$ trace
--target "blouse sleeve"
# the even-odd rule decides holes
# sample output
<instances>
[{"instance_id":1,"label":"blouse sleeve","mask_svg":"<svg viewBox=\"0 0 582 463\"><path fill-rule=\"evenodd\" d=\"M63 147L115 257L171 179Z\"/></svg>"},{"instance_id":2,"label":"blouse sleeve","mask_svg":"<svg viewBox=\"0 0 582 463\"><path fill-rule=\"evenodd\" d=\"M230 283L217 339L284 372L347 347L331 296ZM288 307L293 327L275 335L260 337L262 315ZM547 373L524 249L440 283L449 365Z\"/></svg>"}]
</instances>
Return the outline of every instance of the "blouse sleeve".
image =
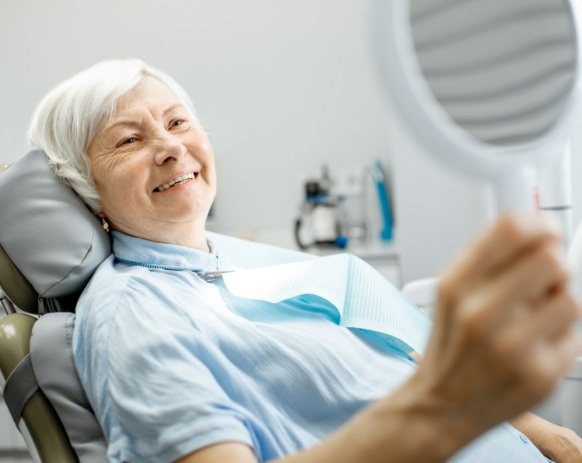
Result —
<instances>
[{"instance_id":1,"label":"blouse sleeve","mask_svg":"<svg viewBox=\"0 0 582 463\"><path fill-rule=\"evenodd\" d=\"M97 400L97 411L108 440L110 458L114 461L171 462L205 446L221 442L242 442L252 447L252 438L245 422L244 410L231 401L217 380L216 375L208 366L214 346L206 345L204 341L181 317L164 308L165 302L142 286L128 284L116 301L119 305L110 321L110 327L97 329L100 336L91 336L93 355L92 384L100 383L93 390Z\"/></svg>"}]
</instances>

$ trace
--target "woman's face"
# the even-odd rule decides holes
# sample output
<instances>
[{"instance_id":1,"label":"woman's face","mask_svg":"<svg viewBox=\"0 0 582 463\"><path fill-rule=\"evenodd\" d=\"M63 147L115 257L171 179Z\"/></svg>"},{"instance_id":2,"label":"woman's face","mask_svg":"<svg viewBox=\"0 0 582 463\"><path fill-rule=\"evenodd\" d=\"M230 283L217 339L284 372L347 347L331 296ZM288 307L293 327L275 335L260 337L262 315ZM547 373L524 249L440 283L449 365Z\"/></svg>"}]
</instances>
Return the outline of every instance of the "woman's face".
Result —
<instances>
[{"instance_id":1,"label":"woman's face","mask_svg":"<svg viewBox=\"0 0 582 463\"><path fill-rule=\"evenodd\" d=\"M114 228L125 233L154 241L186 245L207 249L204 231L206 219L216 191L216 177L213 150L206 133L180 101L166 86L156 79L146 76L139 84L119 100L114 117L103 122L87 151L91 163L93 176L101 198L102 212Z\"/></svg>"}]
</instances>

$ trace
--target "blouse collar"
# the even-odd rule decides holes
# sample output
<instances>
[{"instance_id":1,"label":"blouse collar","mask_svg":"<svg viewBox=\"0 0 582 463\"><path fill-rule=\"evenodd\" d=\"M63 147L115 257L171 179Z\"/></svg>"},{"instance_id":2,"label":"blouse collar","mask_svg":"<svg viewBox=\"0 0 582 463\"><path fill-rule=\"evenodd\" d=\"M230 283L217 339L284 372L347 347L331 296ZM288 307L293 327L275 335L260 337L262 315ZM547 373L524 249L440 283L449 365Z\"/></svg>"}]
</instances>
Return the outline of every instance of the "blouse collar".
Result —
<instances>
[{"instance_id":1,"label":"blouse collar","mask_svg":"<svg viewBox=\"0 0 582 463\"><path fill-rule=\"evenodd\" d=\"M222 270L221 259L210 241L209 246L211 251L207 252L192 248L173 244L155 242L131 236L118 231L112 231L113 245L113 253L118 261L126 264L177 271L182 270L213 272Z\"/></svg>"}]
</instances>

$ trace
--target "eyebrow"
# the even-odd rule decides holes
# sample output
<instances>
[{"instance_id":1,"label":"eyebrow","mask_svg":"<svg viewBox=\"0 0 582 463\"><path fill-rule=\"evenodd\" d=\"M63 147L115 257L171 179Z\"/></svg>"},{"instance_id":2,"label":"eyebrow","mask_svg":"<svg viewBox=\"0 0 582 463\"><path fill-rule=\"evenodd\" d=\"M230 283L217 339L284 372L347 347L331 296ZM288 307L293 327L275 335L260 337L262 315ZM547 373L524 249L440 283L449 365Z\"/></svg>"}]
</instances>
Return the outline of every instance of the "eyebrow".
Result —
<instances>
[{"instance_id":1,"label":"eyebrow","mask_svg":"<svg viewBox=\"0 0 582 463\"><path fill-rule=\"evenodd\" d=\"M121 119L116 121L110 125L107 125L104 129L107 133L119 126L132 127L139 127L143 124L141 122L137 122L133 119ZM183 108L188 114L189 112L185 106L181 103L176 103L169 107L164 110L161 117L165 117L169 113L173 112L178 108Z\"/></svg>"},{"instance_id":2,"label":"eyebrow","mask_svg":"<svg viewBox=\"0 0 582 463\"><path fill-rule=\"evenodd\" d=\"M181 103L177 103L167 108L162 114L164 116L171 112L175 111L176 109L181 108L187 111L187 108Z\"/></svg>"}]
</instances>

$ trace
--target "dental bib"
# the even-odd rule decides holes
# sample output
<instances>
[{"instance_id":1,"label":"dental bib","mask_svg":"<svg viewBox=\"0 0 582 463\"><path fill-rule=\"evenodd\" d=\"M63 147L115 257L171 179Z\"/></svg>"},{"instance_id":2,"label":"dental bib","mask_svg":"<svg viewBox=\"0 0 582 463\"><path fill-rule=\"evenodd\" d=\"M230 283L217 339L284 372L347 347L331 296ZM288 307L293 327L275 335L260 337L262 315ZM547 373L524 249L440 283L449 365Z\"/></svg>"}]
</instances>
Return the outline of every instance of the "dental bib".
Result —
<instances>
[{"instance_id":1,"label":"dental bib","mask_svg":"<svg viewBox=\"0 0 582 463\"><path fill-rule=\"evenodd\" d=\"M340 254L331 256L256 268L238 270L222 274L226 289L233 295L241 298L264 301L273 304L296 299L309 305L309 299L314 296L330 303L329 309L336 312L330 318L339 325L348 328L377 333L382 339L382 343L388 350L408 356L413 351L424 353L432 326L427 316L367 263L350 254Z\"/></svg>"}]
</instances>

